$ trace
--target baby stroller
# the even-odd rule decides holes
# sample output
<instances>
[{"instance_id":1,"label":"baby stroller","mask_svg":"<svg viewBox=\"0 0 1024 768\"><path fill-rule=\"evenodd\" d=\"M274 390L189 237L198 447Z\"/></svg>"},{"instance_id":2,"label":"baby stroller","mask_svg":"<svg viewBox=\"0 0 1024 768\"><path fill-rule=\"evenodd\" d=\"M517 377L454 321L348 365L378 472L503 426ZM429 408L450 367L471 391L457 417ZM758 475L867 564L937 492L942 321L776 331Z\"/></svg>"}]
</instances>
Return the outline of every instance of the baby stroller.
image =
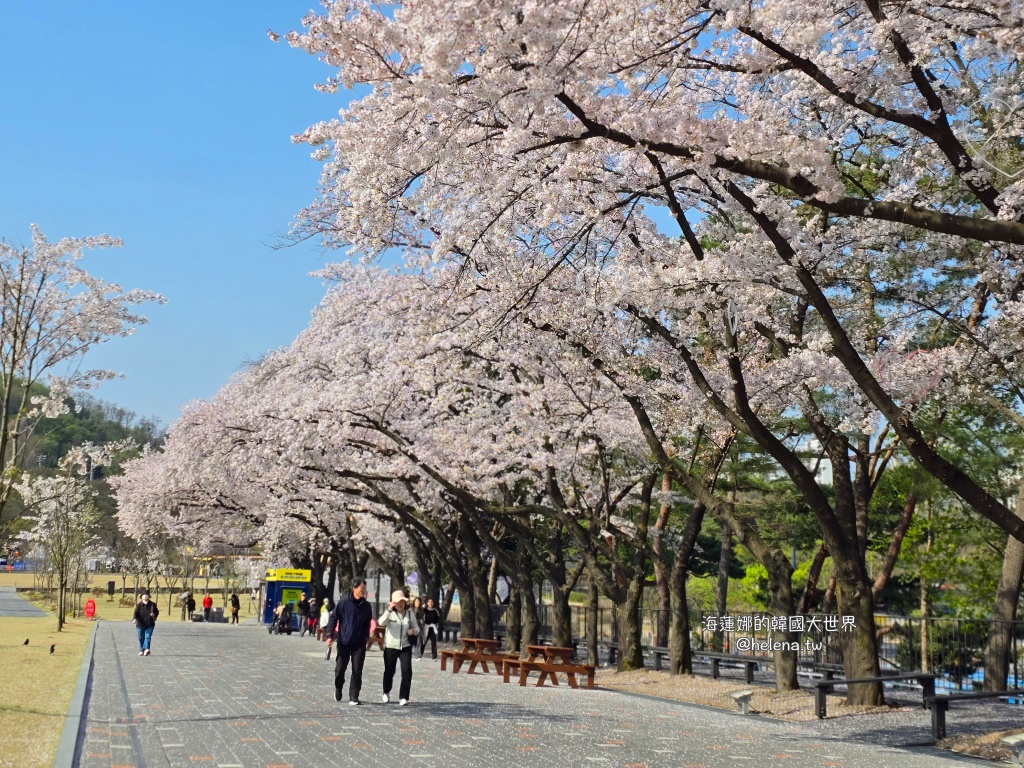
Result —
<instances>
[{"instance_id":1,"label":"baby stroller","mask_svg":"<svg viewBox=\"0 0 1024 768\"><path fill-rule=\"evenodd\" d=\"M269 633L277 635L283 634L292 635L292 612L289 604L282 609L280 616L275 619L268 629Z\"/></svg>"}]
</instances>

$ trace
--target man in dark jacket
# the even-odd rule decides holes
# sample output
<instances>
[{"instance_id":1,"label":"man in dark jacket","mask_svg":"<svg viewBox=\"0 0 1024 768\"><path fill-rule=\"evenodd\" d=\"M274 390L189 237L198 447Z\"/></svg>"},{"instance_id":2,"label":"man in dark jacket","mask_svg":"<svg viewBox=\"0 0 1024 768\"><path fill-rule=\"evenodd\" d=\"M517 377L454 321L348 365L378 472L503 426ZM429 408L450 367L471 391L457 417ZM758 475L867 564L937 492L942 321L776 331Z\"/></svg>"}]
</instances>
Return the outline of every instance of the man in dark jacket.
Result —
<instances>
[{"instance_id":1,"label":"man in dark jacket","mask_svg":"<svg viewBox=\"0 0 1024 768\"><path fill-rule=\"evenodd\" d=\"M303 637L308 627L308 621L310 609L310 603L307 599L305 592L303 592L296 606L298 616L300 632L300 638Z\"/></svg>"},{"instance_id":2,"label":"man in dark jacket","mask_svg":"<svg viewBox=\"0 0 1024 768\"><path fill-rule=\"evenodd\" d=\"M341 701L346 672L351 661L352 673L349 689L349 705L358 705L366 650L366 642L369 636L372 617L372 608L366 600L366 580L357 579L352 584L351 593L340 601L330 615L328 625L328 644L337 643L337 653L335 675L335 701Z\"/></svg>"},{"instance_id":3,"label":"man in dark jacket","mask_svg":"<svg viewBox=\"0 0 1024 768\"><path fill-rule=\"evenodd\" d=\"M149 656L152 635L159 612L156 603L151 601L149 591L143 591L140 602L136 606L133 615L133 623L136 627L140 649L139 656Z\"/></svg>"}]
</instances>

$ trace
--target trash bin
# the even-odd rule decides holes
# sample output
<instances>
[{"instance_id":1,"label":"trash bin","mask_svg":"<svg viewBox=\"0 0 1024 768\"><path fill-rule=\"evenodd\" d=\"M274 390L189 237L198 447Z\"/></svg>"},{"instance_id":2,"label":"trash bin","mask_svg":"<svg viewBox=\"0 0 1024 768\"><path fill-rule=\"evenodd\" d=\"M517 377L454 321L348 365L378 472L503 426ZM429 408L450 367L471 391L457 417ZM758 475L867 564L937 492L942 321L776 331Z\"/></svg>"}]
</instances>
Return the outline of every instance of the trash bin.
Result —
<instances>
[{"instance_id":1,"label":"trash bin","mask_svg":"<svg viewBox=\"0 0 1024 768\"><path fill-rule=\"evenodd\" d=\"M107 581L107 593L110 598L114 597L116 586L115 581Z\"/></svg>"},{"instance_id":2,"label":"trash bin","mask_svg":"<svg viewBox=\"0 0 1024 768\"><path fill-rule=\"evenodd\" d=\"M224 616L223 607L217 607L213 609L213 614L211 618L211 622L216 623L225 623L226 621Z\"/></svg>"}]
</instances>

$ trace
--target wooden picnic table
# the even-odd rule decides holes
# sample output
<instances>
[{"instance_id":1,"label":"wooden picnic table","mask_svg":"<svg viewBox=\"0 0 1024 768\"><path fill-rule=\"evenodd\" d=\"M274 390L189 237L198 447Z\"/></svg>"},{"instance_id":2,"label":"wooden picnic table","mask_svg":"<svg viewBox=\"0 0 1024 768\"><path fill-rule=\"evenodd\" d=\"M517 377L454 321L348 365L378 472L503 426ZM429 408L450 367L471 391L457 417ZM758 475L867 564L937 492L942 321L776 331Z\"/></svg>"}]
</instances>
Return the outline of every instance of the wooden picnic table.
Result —
<instances>
[{"instance_id":1,"label":"wooden picnic table","mask_svg":"<svg viewBox=\"0 0 1024 768\"><path fill-rule=\"evenodd\" d=\"M536 684L539 688L548 679L554 687L558 685L557 673L565 674L570 688L577 688L576 674L586 674L588 687L593 689L595 665L574 664L573 660L577 649L570 647L542 646L527 645L528 658L524 660L504 661L503 679L508 681L510 670L517 665L519 669L519 684L525 687L530 671L540 671L540 676Z\"/></svg>"},{"instance_id":2,"label":"wooden picnic table","mask_svg":"<svg viewBox=\"0 0 1024 768\"><path fill-rule=\"evenodd\" d=\"M441 658L442 672L446 669L447 658L452 658L452 673L458 673L464 661L469 661L468 674L473 674L480 665L484 673L491 672L486 664L490 661L496 665L496 672L500 667L501 663L507 658L507 654L499 653L500 641L491 639L462 637L460 641L462 645L462 651L448 650L442 651Z\"/></svg>"},{"instance_id":3,"label":"wooden picnic table","mask_svg":"<svg viewBox=\"0 0 1024 768\"><path fill-rule=\"evenodd\" d=\"M369 651L374 644L378 645L381 651L384 652L385 627L377 626L368 638L367 641L365 650Z\"/></svg>"}]
</instances>

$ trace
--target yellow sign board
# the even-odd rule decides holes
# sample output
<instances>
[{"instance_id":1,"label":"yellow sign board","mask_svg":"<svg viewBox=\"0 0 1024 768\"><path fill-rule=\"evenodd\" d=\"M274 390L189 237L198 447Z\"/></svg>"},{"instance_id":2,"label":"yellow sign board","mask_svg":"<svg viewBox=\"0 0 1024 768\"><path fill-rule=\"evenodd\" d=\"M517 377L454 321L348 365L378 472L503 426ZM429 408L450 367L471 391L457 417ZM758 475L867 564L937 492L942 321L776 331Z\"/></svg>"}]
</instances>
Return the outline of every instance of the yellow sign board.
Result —
<instances>
[{"instance_id":1,"label":"yellow sign board","mask_svg":"<svg viewBox=\"0 0 1024 768\"><path fill-rule=\"evenodd\" d=\"M311 582L312 572L308 569L299 569L278 568L274 569L268 569L265 577L267 581L286 581L307 582Z\"/></svg>"}]
</instances>

